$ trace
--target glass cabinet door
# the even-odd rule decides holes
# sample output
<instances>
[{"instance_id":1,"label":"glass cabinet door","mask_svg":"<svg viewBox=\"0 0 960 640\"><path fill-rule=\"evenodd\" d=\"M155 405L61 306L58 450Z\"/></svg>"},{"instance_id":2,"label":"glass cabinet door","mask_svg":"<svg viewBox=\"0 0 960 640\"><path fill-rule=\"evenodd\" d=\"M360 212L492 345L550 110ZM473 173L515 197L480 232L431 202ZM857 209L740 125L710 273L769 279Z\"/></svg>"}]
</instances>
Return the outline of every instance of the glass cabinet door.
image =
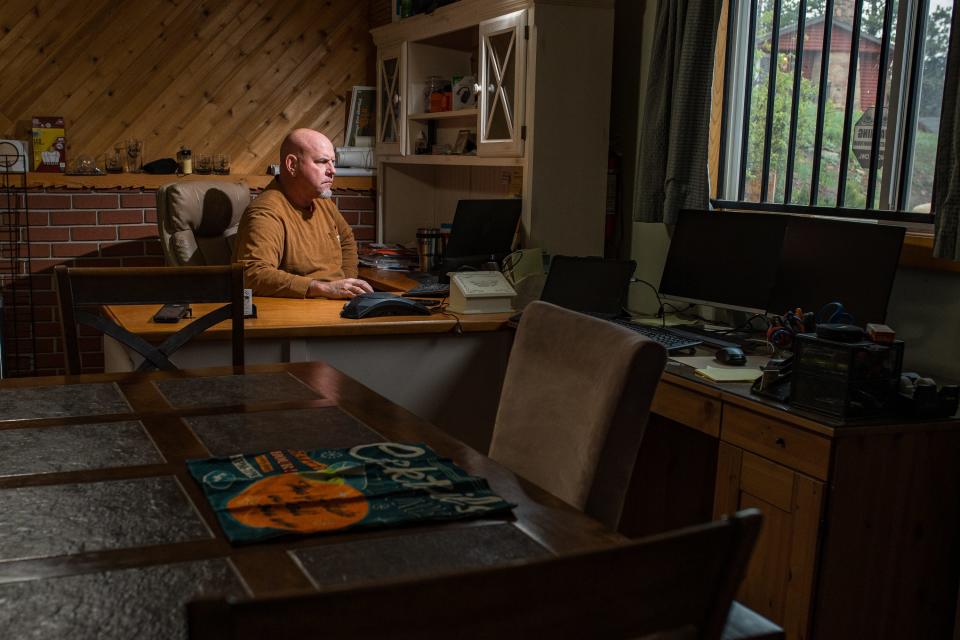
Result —
<instances>
[{"instance_id":1,"label":"glass cabinet door","mask_svg":"<svg viewBox=\"0 0 960 640\"><path fill-rule=\"evenodd\" d=\"M479 23L480 45L480 120L478 147L478 155L523 156L522 126L523 120L526 41L525 37L526 11L522 10L505 16Z\"/></svg>"},{"instance_id":2,"label":"glass cabinet door","mask_svg":"<svg viewBox=\"0 0 960 640\"><path fill-rule=\"evenodd\" d=\"M404 53L405 44L381 48L378 59L377 124L377 154L401 154L403 147L405 113L403 95L405 84Z\"/></svg>"}]
</instances>

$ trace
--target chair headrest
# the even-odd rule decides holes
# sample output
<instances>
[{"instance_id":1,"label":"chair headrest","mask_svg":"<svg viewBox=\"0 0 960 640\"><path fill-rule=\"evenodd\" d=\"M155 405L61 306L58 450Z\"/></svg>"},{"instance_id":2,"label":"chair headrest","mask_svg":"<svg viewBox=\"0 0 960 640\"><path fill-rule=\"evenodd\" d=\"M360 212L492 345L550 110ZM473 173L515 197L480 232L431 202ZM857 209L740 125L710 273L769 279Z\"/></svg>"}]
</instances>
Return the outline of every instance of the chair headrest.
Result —
<instances>
[{"instance_id":1,"label":"chair headrest","mask_svg":"<svg viewBox=\"0 0 960 640\"><path fill-rule=\"evenodd\" d=\"M180 182L160 187L158 207L166 211L158 211L164 222L167 231L172 234L181 231L189 230L199 237L222 236L226 230L236 226L243 212L251 201L249 189L246 185L226 182Z\"/></svg>"}]
</instances>

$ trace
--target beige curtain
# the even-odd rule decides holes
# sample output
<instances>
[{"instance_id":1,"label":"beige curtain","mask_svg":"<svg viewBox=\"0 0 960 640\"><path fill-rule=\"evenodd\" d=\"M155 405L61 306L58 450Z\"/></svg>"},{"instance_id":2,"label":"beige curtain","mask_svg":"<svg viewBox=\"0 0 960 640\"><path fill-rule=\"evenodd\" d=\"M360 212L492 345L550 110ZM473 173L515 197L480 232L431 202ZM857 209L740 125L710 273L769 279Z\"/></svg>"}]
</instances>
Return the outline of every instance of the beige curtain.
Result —
<instances>
[{"instance_id":1,"label":"beige curtain","mask_svg":"<svg viewBox=\"0 0 960 640\"><path fill-rule=\"evenodd\" d=\"M652 45L649 79L646 91L637 153L634 221L675 223L678 210L686 208L706 209L709 201L708 152L715 39L723 0L658 0L654 41Z\"/></svg>"}]
</instances>

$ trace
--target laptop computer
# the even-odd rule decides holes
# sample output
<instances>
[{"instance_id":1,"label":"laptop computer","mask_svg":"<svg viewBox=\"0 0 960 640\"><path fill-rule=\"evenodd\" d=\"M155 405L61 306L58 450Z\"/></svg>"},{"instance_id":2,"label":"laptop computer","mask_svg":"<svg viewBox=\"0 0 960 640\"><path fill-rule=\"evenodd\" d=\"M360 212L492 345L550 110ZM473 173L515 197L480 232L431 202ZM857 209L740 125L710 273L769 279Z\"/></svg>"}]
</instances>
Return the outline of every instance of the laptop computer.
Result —
<instances>
[{"instance_id":1,"label":"laptop computer","mask_svg":"<svg viewBox=\"0 0 960 640\"><path fill-rule=\"evenodd\" d=\"M540 299L559 306L607 319L630 317L625 309L630 282L636 268L636 262L632 260L607 259L598 257L574 257L557 255L553 257Z\"/></svg>"},{"instance_id":2,"label":"laptop computer","mask_svg":"<svg viewBox=\"0 0 960 640\"><path fill-rule=\"evenodd\" d=\"M443 277L447 272L465 268L478 268L485 263L492 260L498 263L511 252L521 216L522 200L518 198L508 199L465 199L458 202L443 259L434 271Z\"/></svg>"}]
</instances>

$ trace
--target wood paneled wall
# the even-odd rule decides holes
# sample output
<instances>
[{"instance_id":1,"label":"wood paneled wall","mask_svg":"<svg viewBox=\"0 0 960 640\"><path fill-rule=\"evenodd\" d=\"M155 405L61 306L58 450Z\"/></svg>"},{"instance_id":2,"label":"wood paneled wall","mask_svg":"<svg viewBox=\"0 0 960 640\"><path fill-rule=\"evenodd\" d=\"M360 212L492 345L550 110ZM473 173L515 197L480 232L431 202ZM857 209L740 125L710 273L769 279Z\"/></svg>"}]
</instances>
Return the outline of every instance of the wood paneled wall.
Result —
<instances>
[{"instance_id":1,"label":"wood paneled wall","mask_svg":"<svg viewBox=\"0 0 960 640\"><path fill-rule=\"evenodd\" d=\"M375 51L369 31L371 20L382 21L384 0L140 0L134 3L123 0L4 0L0 5L0 135L28 139L31 116L65 116L68 159L83 153L99 157L120 141L132 137L144 139L144 160L173 156L182 143L196 152L230 153L234 174L260 174L277 159L281 137L296 126L323 130L337 145L342 144L351 86L373 84Z\"/></svg>"}]
</instances>

